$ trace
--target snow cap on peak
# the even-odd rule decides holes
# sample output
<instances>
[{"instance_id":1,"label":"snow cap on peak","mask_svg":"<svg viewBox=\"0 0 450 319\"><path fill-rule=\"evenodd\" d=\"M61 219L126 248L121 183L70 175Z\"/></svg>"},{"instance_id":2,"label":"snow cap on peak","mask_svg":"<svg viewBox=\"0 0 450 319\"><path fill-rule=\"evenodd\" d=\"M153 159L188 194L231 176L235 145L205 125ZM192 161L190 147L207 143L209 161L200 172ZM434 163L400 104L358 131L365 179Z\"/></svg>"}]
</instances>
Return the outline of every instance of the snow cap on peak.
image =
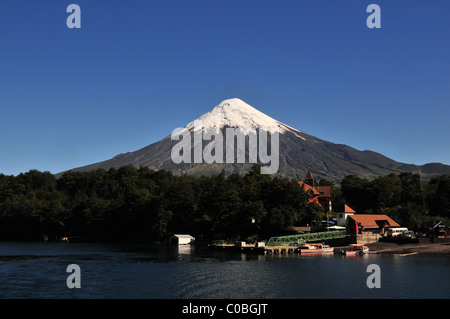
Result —
<instances>
[{"instance_id":1,"label":"snow cap on peak","mask_svg":"<svg viewBox=\"0 0 450 319\"><path fill-rule=\"evenodd\" d=\"M244 131L255 129L262 129L268 131L278 130L281 133L286 130L286 125L277 121L254 108L240 99L236 98L232 98L223 101L209 112L199 117L196 121L201 120L202 122L203 130L212 128L217 129L221 129L225 127L232 127L241 129ZM194 127L194 121L185 126L188 130Z\"/></svg>"},{"instance_id":2,"label":"snow cap on peak","mask_svg":"<svg viewBox=\"0 0 450 319\"><path fill-rule=\"evenodd\" d=\"M229 109L242 109L249 108L255 110L254 108L240 99L238 98L230 98L232 99L227 99L219 103L220 104L216 106L216 108Z\"/></svg>"}]
</instances>

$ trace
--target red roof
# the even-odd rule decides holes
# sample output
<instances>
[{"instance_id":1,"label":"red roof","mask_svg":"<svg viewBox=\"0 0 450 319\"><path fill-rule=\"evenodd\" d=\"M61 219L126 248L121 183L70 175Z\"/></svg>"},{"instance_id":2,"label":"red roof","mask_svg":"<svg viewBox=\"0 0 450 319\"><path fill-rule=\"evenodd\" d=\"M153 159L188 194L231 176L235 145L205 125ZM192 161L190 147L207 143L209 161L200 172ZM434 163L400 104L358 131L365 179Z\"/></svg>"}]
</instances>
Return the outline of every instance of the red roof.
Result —
<instances>
[{"instance_id":1,"label":"red roof","mask_svg":"<svg viewBox=\"0 0 450 319\"><path fill-rule=\"evenodd\" d=\"M311 190L313 195L320 195L320 192L316 189L318 188L313 187L306 183L302 181L297 182L299 183L300 187L302 187L303 186L305 191L309 193L311 193Z\"/></svg>"},{"instance_id":2,"label":"red roof","mask_svg":"<svg viewBox=\"0 0 450 319\"><path fill-rule=\"evenodd\" d=\"M320 198L321 197L331 197L331 186L316 186L318 187L314 187L318 190Z\"/></svg>"},{"instance_id":3,"label":"red roof","mask_svg":"<svg viewBox=\"0 0 450 319\"><path fill-rule=\"evenodd\" d=\"M362 224L360 225L366 228L376 228L380 227L383 222L387 222L388 223L390 227L399 227L400 225L393 220L388 216L387 215L365 214L356 214L352 215L347 216L352 219L356 222Z\"/></svg>"},{"instance_id":4,"label":"red roof","mask_svg":"<svg viewBox=\"0 0 450 319\"><path fill-rule=\"evenodd\" d=\"M313 187L310 185L302 181L297 182L299 183L300 187L302 187L303 186L306 192L310 194L312 196L318 196L321 198L331 198L331 187L329 186L319 186Z\"/></svg>"},{"instance_id":5,"label":"red roof","mask_svg":"<svg viewBox=\"0 0 450 319\"><path fill-rule=\"evenodd\" d=\"M344 212L347 213L355 213L355 211L347 205L345 203L344 206Z\"/></svg>"}]
</instances>

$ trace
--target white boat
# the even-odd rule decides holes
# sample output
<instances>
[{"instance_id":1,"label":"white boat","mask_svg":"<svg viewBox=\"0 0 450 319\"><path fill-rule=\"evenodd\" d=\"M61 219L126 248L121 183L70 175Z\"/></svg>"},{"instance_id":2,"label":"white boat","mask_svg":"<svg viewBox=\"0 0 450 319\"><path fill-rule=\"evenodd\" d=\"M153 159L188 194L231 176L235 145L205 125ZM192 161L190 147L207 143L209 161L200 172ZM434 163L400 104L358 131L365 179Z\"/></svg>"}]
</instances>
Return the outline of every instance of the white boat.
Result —
<instances>
[{"instance_id":1,"label":"white boat","mask_svg":"<svg viewBox=\"0 0 450 319\"><path fill-rule=\"evenodd\" d=\"M303 254L332 253L333 253L334 249L335 248L331 247L328 245L320 243L315 243L313 244L306 244L300 247L299 248L300 253Z\"/></svg>"},{"instance_id":2,"label":"white boat","mask_svg":"<svg viewBox=\"0 0 450 319\"><path fill-rule=\"evenodd\" d=\"M350 244L351 248L350 249L341 251L342 254L347 256L352 255L363 255L368 253L369 251L369 247L366 246L361 244Z\"/></svg>"}]
</instances>

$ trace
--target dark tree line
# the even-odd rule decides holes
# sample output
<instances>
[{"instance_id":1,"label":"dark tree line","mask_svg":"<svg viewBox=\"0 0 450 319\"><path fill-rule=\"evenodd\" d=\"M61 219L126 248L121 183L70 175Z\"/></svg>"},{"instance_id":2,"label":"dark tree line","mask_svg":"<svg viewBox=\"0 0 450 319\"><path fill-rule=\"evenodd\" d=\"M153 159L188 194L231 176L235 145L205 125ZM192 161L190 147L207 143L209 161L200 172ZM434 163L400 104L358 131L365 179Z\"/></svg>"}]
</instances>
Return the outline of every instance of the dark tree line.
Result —
<instances>
[{"instance_id":1,"label":"dark tree line","mask_svg":"<svg viewBox=\"0 0 450 319\"><path fill-rule=\"evenodd\" d=\"M136 169L130 165L119 169L99 170L88 172L68 172L57 178L50 173L34 170L15 176L0 175L0 240L40 240L45 235L51 240L64 236L77 236L93 241L117 241L162 242L175 233L189 233L202 242L217 239L240 240L263 240L274 236L292 233L292 226L310 224L325 217L322 207L308 202L306 195L298 185L298 181L285 178L273 178L259 173L259 167L254 167L246 176L222 174L198 177L187 175L178 176L166 171L154 171L147 168ZM371 181L348 175L339 187L324 180L320 181L320 185L332 185L334 212L342 203L347 203L358 212L387 214L403 225L413 228L421 223L425 217L450 218L450 175L433 178L427 185L422 185L418 175L405 173L398 175L381 176Z\"/></svg>"},{"instance_id":2,"label":"dark tree line","mask_svg":"<svg viewBox=\"0 0 450 319\"><path fill-rule=\"evenodd\" d=\"M450 175L444 175L432 178L428 183L422 182L419 174L415 174L407 172L399 174L390 174L386 176L381 176L371 180L364 179L351 175L344 178L341 184L341 190L346 202L350 206L357 212L380 214L387 214L402 225L412 229L418 230L424 228L428 222L437 219L447 221L447 226L450 219Z\"/></svg>"},{"instance_id":3,"label":"dark tree line","mask_svg":"<svg viewBox=\"0 0 450 319\"><path fill-rule=\"evenodd\" d=\"M306 196L299 187L296 180L282 179L274 179L267 175L259 175L259 168L255 167L245 176L233 175L226 177L224 173L208 177L178 176L166 171L153 171L147 168L137 169L131 166L126 166L119 169L99 170L88 172L67 172L58 179L48 172L41 172L34 170L15 176L0 175L0 240L36 240L45 235L51 240L63 236L86 236L88 240L101 241L130 241L153 242L165 241L172 233L190 233L200 240L207 241L215 239L266 239L271 236L289 233L294 223L309 222L317 217L320 210L316 207L307 204Z\"/></svg>"}]
</instances>

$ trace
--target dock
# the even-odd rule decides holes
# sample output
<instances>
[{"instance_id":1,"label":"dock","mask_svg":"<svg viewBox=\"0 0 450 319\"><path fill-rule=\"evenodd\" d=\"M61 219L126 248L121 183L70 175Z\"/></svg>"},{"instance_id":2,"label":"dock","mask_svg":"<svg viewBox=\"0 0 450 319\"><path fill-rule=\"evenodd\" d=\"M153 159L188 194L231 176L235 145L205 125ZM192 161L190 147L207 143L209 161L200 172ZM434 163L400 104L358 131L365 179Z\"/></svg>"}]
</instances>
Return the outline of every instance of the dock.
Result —
<instances>
[{"instance_id":1,"label":"dock","mask_svg":"<svg viewBox=\"0 0 450 319\"><path fill-rule=\"evenodd\" d=\"M342 240L342 239L346 241L350 238L346 231L326 231L322 232L308 233L284 236L271 237L267 242L258 242L250 244L243 241L238 241L233 244L220 240L214 241L209 247L215 250L235 251L245 253L270 254L292 254L301 252L299 247L301 247L308 243L315 242L320 242ZM337 253L339 252L339 248L335 248L333 252Z\"/></svg>"},{"instance_id":2,"label":"dock","mask_svg":"<svg viewBox=\"0 0 450 319\"><path fill-rule=\"evenodd\" d=\"M301 254L300 248L304 245L279 245L265 246L264 243L248 244L243 242L241 243L229 244L225 244L210 246L210 250L211 249L218 251L226 251L239 252L249 254L264 254L271 255L294 254ZM339 248L334 248L333 254L339 252Z\"/></svg>"},{"instance_id":3,"label":"dock","mask_svg":"<svg viewBox=\"0 0 450 319\"><path fill-rule=\"evenodd\" d=\"M263 242L256 243L250 244L243 242L235 242L234 244L224 243L210 245L209 248L218 251L229 251L247 253L264 254L265 252L265 243Z\"/></svg>"},{"instance_id":4,"label":"dock","mask_svg":"<svg viewBox=\"0 0 450 319\"><path fill-rule=\"evenodd\" d=\"M259 247L255 244L251 244L239 245L227 244L229 245L223 245L211 246L210 248L217 251L228 251L245 253L260 254L267 254L271 255L278 254L288 254L299 253L298 246L290 246L286 245L274 246L265 246Z\"/></svg>"},{"instance_id":5,"label":"dock","mask_svg":"<svg viewBox=\"0 0 450 319\"><path fill-rule=\"evenodd\" d=\"M300 253L300 251L299 246L287 245L279 245L277 246L266 246L264 252L266 254L272 255L277 254L287 254Z\"/></svg>"}]
</instances>

